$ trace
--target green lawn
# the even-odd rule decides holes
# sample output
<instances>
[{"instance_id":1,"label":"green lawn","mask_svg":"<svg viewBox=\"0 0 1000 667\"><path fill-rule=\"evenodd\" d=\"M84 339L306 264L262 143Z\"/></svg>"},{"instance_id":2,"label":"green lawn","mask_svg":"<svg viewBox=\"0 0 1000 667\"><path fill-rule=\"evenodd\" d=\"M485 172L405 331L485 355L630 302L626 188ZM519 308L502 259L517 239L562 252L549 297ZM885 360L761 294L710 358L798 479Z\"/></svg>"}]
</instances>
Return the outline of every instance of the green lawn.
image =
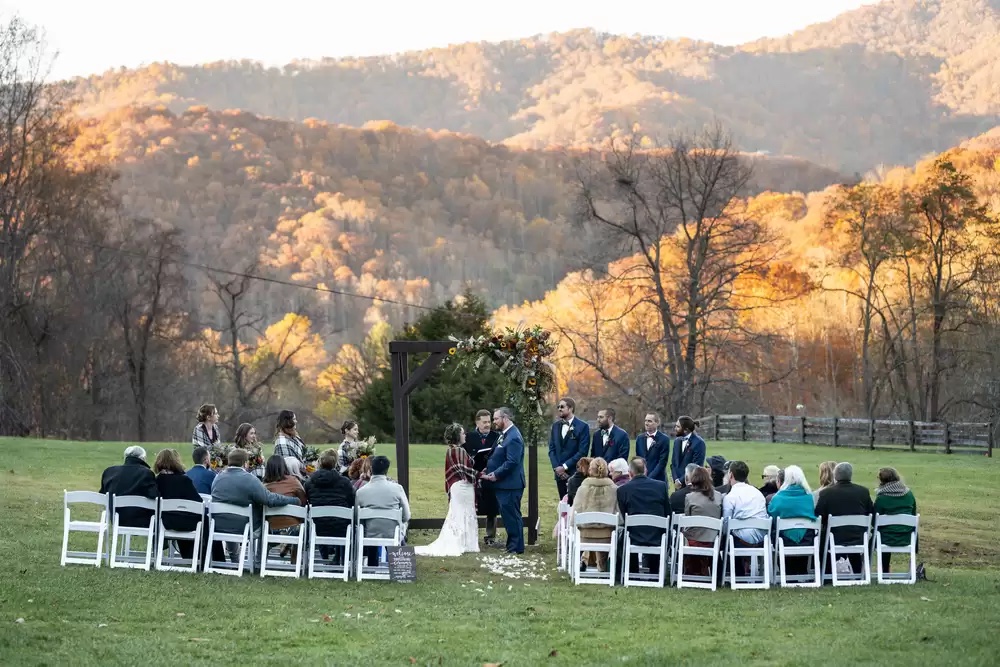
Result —
<instances>
[{"instance_id":1,"label":"green lawn","mask_svg":"<svg viewBox=\"0 0 1000 667\"><path fill-rule=\"evenodd\" d=\"M834 664L996 664L999 583L997 526L1000 465L984 457L861 451L756 443L709 443L709 453L747 460L755 476L766 463L802 465L813 483L819 461L843 457L855 463L856 481L871 487L878 466L895 465L915 492L921 513L921 548L931 581L917 585L835 589L719 592L575 587L555 569L551 530L556 498L550 473L541 474L542 543L525 554L548 579L505 580L482 569L477 554L455 559L419 559L417 584L318 582L99 569L77 566L59 568L62 489L98 489L100 470L119 461L124 444L0 439L4 463L0 471L0 665L59 664L86 665L274 663L293 664L567 665L624 663L649 665L747 663L795 665L821 661ZM411 453L414 516L443 516L442 446L418 446ZM430 541L430 534L416 534L413 543ZM160 447L149 445L150 461Z\"/></svg>"}]
</instances>

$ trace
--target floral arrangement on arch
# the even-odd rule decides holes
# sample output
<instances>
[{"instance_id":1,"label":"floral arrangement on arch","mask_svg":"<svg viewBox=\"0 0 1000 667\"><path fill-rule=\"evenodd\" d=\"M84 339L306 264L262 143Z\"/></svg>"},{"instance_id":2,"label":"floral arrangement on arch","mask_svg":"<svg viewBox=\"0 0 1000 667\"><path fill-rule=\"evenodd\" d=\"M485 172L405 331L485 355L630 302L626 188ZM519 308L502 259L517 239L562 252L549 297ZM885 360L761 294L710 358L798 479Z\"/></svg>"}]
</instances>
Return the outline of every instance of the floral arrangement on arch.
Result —
<instances>
[{"instance_id":1,"label":"floral arrangement on arch","mask_svg":"<svg viewBox=\"0 0 1000 667\"><path fill-rule=\"evenodd\" d=\"M450 338L456 345L448 350L449 354L459 361L456 369L469 368L478 371L487 360L495 362L514 390L510 394L511 407L522 417L534 421L536 415L540 418L544 413L547 396L552 392L555 384L554 366L546 359L555 351L550 332L538 325L525 328L507 328L502 332L494 332L491 336L482 335L465 339Z\"/></svg>"}]
</instances>

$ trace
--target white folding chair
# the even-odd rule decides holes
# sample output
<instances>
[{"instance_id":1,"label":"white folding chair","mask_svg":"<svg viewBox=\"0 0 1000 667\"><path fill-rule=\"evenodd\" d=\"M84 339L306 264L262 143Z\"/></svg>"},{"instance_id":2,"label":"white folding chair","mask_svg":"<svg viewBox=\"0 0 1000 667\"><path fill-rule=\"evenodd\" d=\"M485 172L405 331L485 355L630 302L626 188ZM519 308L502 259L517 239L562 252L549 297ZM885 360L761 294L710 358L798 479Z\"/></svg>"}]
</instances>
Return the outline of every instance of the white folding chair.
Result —
<instances>
[{"instance_id":1,"label":"white folding chair","mask_svg":"<svg viewBox=\"0 0 1000 667\"><path fill-rule=\"evenodd\" d=\"M612 513L596 512L586 512L574 514L573 525L574 536L573 541L574 584L606 584L614 587L617 571L617 539L618 515ZM605 574L597 568L588 568L585 572L581 570L580 565L583 552L603 552L608 554L608 570ZM581 528L601 527L608 526L612 528L609 542L589 542L584 540L581 533Z\"/></svg>"},{"instance_id":2,"label":"white folding chair","mask_svg":"<svg viewBox=\"0 0 1000 667\"><path fill-rule=\"evenodd\" d=\"M135 495L119 496L112 494L110 500L113 513L112 525L111 548L109 568L128 568L148 570L151 568L153 549L156 542L155 530L156 532L158 500ZM146 509L152 511L146 526L123 526L120 522L120 510L128 508ZM146 538L145 551L131 550L131 537ZM124 537L120 546L118 540Z\"/></svg>"},{"instance_id":3,"label":"white folding chair","mask_svg":"<svg viewBox=\"0 0 1000 667\"><path fill-rule=\"evenodd\" d=\"M325 506L309 506L309 512L307 520L308 550L307 578L336 578L345 581L349 580L354 560L354 545L355 531L354 518L355 512L353 507ZM315 519L336 518L343 519L349 522L346 533L344 537L321 536L317 534ZM322 556L318 553L321 546L343 549L342 565L333 565L316 560Z\"/></svg>"},{"instance_id":4,"label":"white folding chair","mask_svg":"<svg viewBox=\"0 0 1000 667\"><path fill-rule=\"evenodd\" d=\"M64 523L63 538L60 562L61 566L72 564L92 565L99 568L104 557L104 543L107 532L108 524L107 516L108 500L107 494L87 491L79 491L69 492L64 489ZM78 551L69 551L69 536L71 532L97 534L96 552ZM71 518L71 505L95 505L101 508L99 519L95 521L75 520Z\"/></svg>"},{"instance_id":5,"label":"white folding chair","mask_svg":"<svg viewBox=\"0 0 1000 667\"><path fill-rule=\"evenodd\" d=\"M679 544L679 530L677 524L677 519L685 515L677 513L672 513L670 519L670 524L668 540L668 566L669 585L676 585L676 564L677 552Z\"/></svg>"},{"instance_id":6,"label":"white folding chair","mask_svg":"<svg viewBox=\"0 0 1000 667\"><path fill-rule=\"evenodd\" d=\"M402 510L381 510L369 508L358 508L357 515L357 532L356 577L358 581L365 579L378 579L385 580L389 579L388 565L379 564L371 567L366 565L365 547L383 547L400 546L402 542ZM365 537L365 521L371 519L385 519L395 521L394 535L390 538L372 537Z\"/></svg>"},{"instance_id":7,"label":"white folding chair","mask_svg":"<svg viewBox=\"0 0 1000 667\"><path fill-rule=\"evenodd\" d=\"M155 565L156 570L197 573L200 562L202 539L202 528L204 524L204 503L190 500L172 499L161 499L157 526L157 555ZM168 512L179 514L189 514L197 517L197 523L192 531L182 531L170 530L165 527L163 521L163 515ZM193 542L192 559L185 559L174 553L174 548L172 542L179 540ZM164 559L164 551L166 547L167 554ZM171 543L164 544L166 540L171 540Z\"/></svg>"},{"instance_id":8,"label":"white folding chair","mask_svg":"<svg viewBox=\"0 0 1000 667\"><path fill-rule=\"evenodd\" d=\"M877 583L882 584L901 583L913 585L916 581L916 567L917 555L916 550L918 535L919 514L915 515L883 515L875 514L875 554L877 573ZM887 526L904 526L912 528L909 545L900 547L894 547L883 544L880 529ZM882 553L891 554L907 554L909 559L909 567L906 573L899 573L883 572L882 565Z\"/></svg>"},{"instance_id":9,"label":"white folding chair","mask_svg":"<svg viewBox=\"0 0 1000 667\"><path fill-rule=\"evenodd\" d=\"M568 522L568 517L570 506L564 502L559 502L557 510L556 535L557 559L557 569L565 572L568 568L568 550L570 539L570 532Z\"/></svg>"},{"instance_id":10,"label":"white folding chair","mask_svg":"<svg viewBox=\"0 0 1000 667\"><path fill-rule=\"evenodd\" d=\"M836 586L869 585L871 581L870 558L870 538L872 517L868 515L847 515L843 516L828 516L827 521L827 529L822 566L824 581L829 580ZM862 544L858 545L837 545L833 533L833 529L841 527L856 527L864 529ZM839 574L837 567L838 558L849 554L859 554L862 558L862 573ZM829 566L832 572L826 572Z\"/></svg>"},{"instance_id":11,"label":"white folding chair","mask_svg":"<svg viewBox=\"0 0 1000 667\"><path fill-rule=\"evenodd\" d=\"M203 501L206 505L207 507L207 504L212 502L212 498L211 494L206 494L202 493L198 495L200 495Z\"/></svg>"},{"instance_id":12,"label":"white folding chair","mask_svg":"<svg viewBox=\"0 0 1000 667\"><path fill-rule=\"evenodd\" d=\"M204 572L223 574L234 576L242 576L247 559L252 559L252 528L253 516L252 505L241 506L225 503L211 502L208 507L209 530ZM239 545L238 563L232 563L228 561L216 561L212 556L212 550L215 542L228 543L235 543ZM224 532L216 530L216 517L222 515L241 517L246 519L242 532Z\"/></svg>"},{"instance_id":13,"label":"white folding chair","mask_svg":"<svg viewBox=\"0 0 1000 667\"><path fill-rule=\"evenodd\" d=\"M624 586L657 587L664 587L668 566L668 542L670 538L670 518L647 514L643 515L626 515L624 527L624 546L622 562L622 581ZM642 546L632 544L629 527L646 527L663 529L660 544L655 546ZM630 558L632 554L636 554L641 562L642 556L653 555L659 556L659 568L657 573L633 573L630 569Z\"/></svg>"},{"instance_id":14,"label":"white folding chair","mask_svg":"<svg viewBox=\"0 0 1000 667\"><path fill-rule=\"evenodd\" d=\"M304 539L306 531L305 522L307 518L307 507L295 505L286 505L278 507L264 507L260 543L260 577L271 576L297 578L301 575L303 558L305 558ZM299 519L303 522L299 527L296 535L270 534L270 520L276 517L291 517ZM293 549L288 560L281 558L269 558L269 553L272 547L290 545Z\"/></svg>"},{"instance_id":15,"label":"white folding chair","mask_svg":"<svg viewBox=\"0 0 1000 667\"><path fill-rule=\"evenodd\" d=\"M750 519L731 519L727 521L726 530L725 555L723 559L723 585L728 581L731 589L769 589L771 584L772 555L770 532L772 522L770 518ZM764 539L760 545L751 547L736 546L734 531L743 529L755 529L763 531ZM736 570L736 557L749 557L751 561L749 575L737 575Z\"/></svg>"},{"instance_id":16,"label":"white folding chair","mask_svg":"<svg viewBox=\"0 0 1000 667\"><path fill-rule=\"evenodd\" d=\"M775 540L773 573L775 581L782 587L822 587L822 576L820 562L820 549L819 545L822 528L821 519L811 520L800 518L783 519L777 518L775 524ZM793 529L813 530L813 538L811 542L803 542L798 546L786 545L782 538L782 532ZM806 574L788 574L786 558L791 557L804 557L809 557Z\"/></svg>"},{"instance_id":17,"label":"white folding chair","mask_svg":"<svg viewBox=\"0 0 1000 667\"><path fill-rule=\"evenodd\" d=\"M676 570L675 575L678 589L683 588L702 588L715 591L717 587L717 579L720 550L720 541L723 528L723 520L699 516L676 515L677 539L677 553L675 566ZM715 536L712 547L696 547L688 544L683 532L687 528L702 528L715 531ZM693 556L708 556L711 560L711 566L710 575L706 576L684 574L684 558Z\"/></svg>"}]
</instances>

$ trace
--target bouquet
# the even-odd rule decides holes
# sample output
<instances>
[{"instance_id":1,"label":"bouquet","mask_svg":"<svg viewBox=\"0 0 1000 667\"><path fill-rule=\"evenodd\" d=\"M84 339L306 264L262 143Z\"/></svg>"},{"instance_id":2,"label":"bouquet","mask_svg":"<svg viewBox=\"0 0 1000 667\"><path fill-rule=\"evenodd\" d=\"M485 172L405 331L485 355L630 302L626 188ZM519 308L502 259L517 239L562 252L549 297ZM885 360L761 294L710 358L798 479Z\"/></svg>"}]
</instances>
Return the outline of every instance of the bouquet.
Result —
<instances>
[{"instance_id":1,"label":"bouquet","mask_svg":"<svg viewBox=\"0 0 1000 667\"><path fill-rule=\"evenodd\" d=\"M227 466L229 453L236 448L234 444L226 443L216 443L210 448L211 468L216 471ZM248 453L248 467L253 470L264 466L264 459L260 445L256 443L247 443L244 448Z\"/></svg>"},{"instance_id":2,"label":"bouquet","mask_svg":"<svg viewBox=\"0 0 1000 667\"><path fill-rule=\"evenodd\" d=\"M370 436L364 440L358 443L356 451L358 458L362 458L372 456L374 456L376 451L376 439L374 436Z\"/></svg>"},{"instance_id":3,"label":"bouquet","mask_svg":"<svg viewBox=\"0 0 1000 667\"><path fill-rule=\"evenodd\" d=\"M320 453L317 447L303 446L303 461L305 464L305 472L308 474L314 473L317 467L316 463L318 460Z\"/></svg>"}]
</instances>

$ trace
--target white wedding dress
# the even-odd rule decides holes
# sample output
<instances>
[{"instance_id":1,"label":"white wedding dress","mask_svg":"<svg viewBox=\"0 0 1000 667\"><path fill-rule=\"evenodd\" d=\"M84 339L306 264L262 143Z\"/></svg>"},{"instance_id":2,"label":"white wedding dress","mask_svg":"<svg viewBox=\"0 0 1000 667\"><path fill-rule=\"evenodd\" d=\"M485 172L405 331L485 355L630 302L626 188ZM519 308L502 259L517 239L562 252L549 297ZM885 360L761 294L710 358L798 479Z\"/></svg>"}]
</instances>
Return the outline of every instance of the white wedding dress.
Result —
<instances>
[{"instance_id":1,"label":"white wedding dress","mask_svg":"<svg viewBox=\"0 0 1000 667\"><path fill-rule=\"evenodd\" d=\"M475 488L470 482L458 481L451 486L448 512L443 526L437 539L429 545L415 547L415 553L424 556L447 557L459 556L464 553L479 551L478 540L478 525L475 507Z\"/></svg>"}]
</instances>

